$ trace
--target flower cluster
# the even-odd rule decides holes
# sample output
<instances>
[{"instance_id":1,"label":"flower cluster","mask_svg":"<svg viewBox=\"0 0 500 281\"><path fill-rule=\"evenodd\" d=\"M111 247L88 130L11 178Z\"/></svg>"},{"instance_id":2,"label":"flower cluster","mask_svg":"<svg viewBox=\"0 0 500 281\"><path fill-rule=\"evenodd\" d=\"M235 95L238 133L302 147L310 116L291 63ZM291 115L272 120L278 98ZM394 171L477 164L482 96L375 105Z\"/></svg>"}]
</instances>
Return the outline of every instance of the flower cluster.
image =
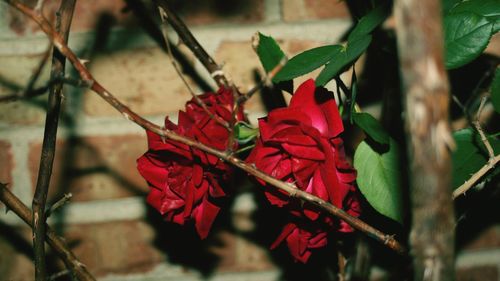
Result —
<instances>
[{"instance_id":1,"label":"flower cluster","mask_svg":"<svg viewBox=\"0 0 500 281\"><path fill-rule=\"evenodd\" d=\"M182 225L188 221L192 220L200 237L205 238L208 234L212 224L219 212L218 199L226 195L226 191L223 186L230 176L230 167L218 158L204 152L181 143L165 139L151 132L147 131L149 150L137 160L138 170L148 183L151 189L146 201L164 216L165 220L177 223ZM186 104L185 111L179 111L177 126L166 117L165 128L219 150L224 150L228 148L230 135L228 130L213 118L193 99ZM207 93L199 96L213 115L229 123L233 117L233 96L231 90L221 89L216 93ZM243 120L241 107L236 117L236 121Z\"/></svg>"},{"instance_id":2,"label":"flower cluster","mask_svg":"<svg viewBox=\"0 0 500 281\"><path fill-rule=\"evenodd\" d=\"M260 136L257 140L255 147L247 159L248 163L254 163L257 168L274 177L283 181L293 183L302 190L312 194L345 210L353 216L359 216L359 202L356 196L355 186L356 172L346 159L343 147L343 142L339 136L343 129L343 125L332 93L323 88L316 88L313 80L308 80L299 87L291 99L289 107L272 110L267 117L259 119ZM295 218L285 226L281 234L272 246L272 249L285 240L294 258L305 263L311 255L311 249L322 247L327 244L327 232L332 229L342 232L349 232L353 229L343 221L335 221L330 217L324 216L313 206L291 200L287 195L274 188L270 187L265 190L265 194L270 203L279 207L287 207ZM260 179L261 184L266 185Z\"/></svg>"},{"instance_id":3,"label":"flower cluster","mask_svg":"<svg viewBox=\"0 0 500 281\"><path fill-rule=\"evenodd\" d=\"M259 119L260 136L256 140L256 144L246 161L253 164L260 170L284 182L294 183L299 189L314 195L344 210L351 215L359 216L360 208L355 186L356 172L346 159L342 140L339 135L343 132L343 125L332 93L323 88L316 88L313 80L308 80L299 87L293 96L288 107L271 111L267 117ZM217 201L227 193L223 186L230 176L230 167L215 156L181 143L162 138L151 132L147 132L149 149L138 161L138 168L143 177L147 180L151 188L147 201L163 215L166 220L180 224L193 221L200 238L206 237L220 209ZM294 200L282 191L268 185L260 179L256 179L265 187L265 195L271 204L289 210L291 218L271 247L275 248L285 240L293 257L297 260L306 263L314 249L326 246L329 231L344 232L351 232L352 228L343 221L335 219L322 213L314 206ZM193 100L188 102L184 111L180 111L177 125L166 119L165 128L209 146L222 151L227 149L231 136L228 129L215 120L214 116L229 123L233 121L233 96L230 90L221 89L218 93L208 93L200 96L212 115L209 114ZM244 117L240 107L235 121L242 121Z\"/></svg>"}]
</instances>

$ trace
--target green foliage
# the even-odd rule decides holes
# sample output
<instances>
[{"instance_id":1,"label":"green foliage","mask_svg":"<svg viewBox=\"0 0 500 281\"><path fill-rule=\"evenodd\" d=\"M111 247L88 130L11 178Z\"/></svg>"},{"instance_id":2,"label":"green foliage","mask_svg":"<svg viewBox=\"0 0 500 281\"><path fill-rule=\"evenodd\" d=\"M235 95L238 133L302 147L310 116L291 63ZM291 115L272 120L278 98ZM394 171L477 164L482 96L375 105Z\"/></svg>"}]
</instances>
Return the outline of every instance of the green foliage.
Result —
<instances>
[{"instance_id":1,"label":"green foliage","mask_svg":"<svg viewBox=\"0 0 500 281\"><path fill-rule=\"evenodd\" d=\"M259 38L258 44L256 47L256 51L261 62L266 72L273 70L280 62L285 56L284 52L281 49L275 40L271 36L267 36L259 32L258 34Z\"/></svg>"},{"instance_id":2,"label":"green foliage","mask_svg":"<svg viewBox=\"0 0 500 281\"><path fill-rule=\"evenodd\" d=\"M491 85L491 89L490 94L491 92L491 98L494 108L497 113L500 113L500 68L497 68L495 72L495 76L494 77Z\"/></svg>"},{"instance_id":3,"label":"green foliage","mask_svg":"<svg viewBox=\"0 0 500 281\"><path fill-rule=\"evenodd\" d=\"M347 42L347 45L342 47L336 55L333 58L325 67L321 72L316 79L316 85L323 86L336 76L340 74L342 70L348 68L368 47L372 39L371 35L367 35L358 38L357 37L355 41Z\"/></svg>"},{"instance_id":4,"label":"green foliage","mask_svg":"<svg viewBox=\"0 0 500 281\"><path fill-rule=\"evenodd\" d=\"M467 11L457 13L451 13L445 16L444 21L445 46L446 52L446 68L451 69L456 68L464 65L476 58L484 51L492 35L493 24L486 17Z\"/></svg>"},{"instance_id":5,"label":"green foliage","mask_svg":"<svg viewBox=\"0 0 500 281\"><path fill-rule=\"evenodd\" d=\"M350 33L348 37L349 42L357 40L369 34L386 19L390 12L388 3L384 5L380 5L361 18L358 22L355 27Z\"/></svg>"},{"instance_id":6,"label":"green foliage","mask_svg":"<svg viewBox=\"0 0 500 281\"><path fill-rule=\"evenodd\" d=\"M354 123L358 126L372 139L377 142L381 144L389 144L390 138L380 123L373 117L367 113L353 113L352 116Z\"/></svg>"},{"instance_id":7,"label":"green foliage","mask_svg":"<svg viewBox=\"0 0 500 281\"><path fill-rule=\"evenodd\" d=\"M443 0L441 1L442 7L443 15L447 14L454 6L461 2L461 0Z\"/></svg>"},{"instance_id":8,"label":"green foliage","mask_svg":"<svg viewBox=\"0 0 500 281\"><path fill-rule=\"evenodd\" d=\"M450 13L471 12L482 16L489 20L494 25L493 29L493 33L499 32L500 26L500 0L470 0L468 1L463 1L456 5L451 9Z\"/></svg>"},{"instance_id":9,"label":"green foliage","mask_svg":"<svg viewBox=\"0 0 500 281\"><path fill-rule=\"evenodd\" d=\"M283 68L273 79L275 83L292 79L308 73L326 64L326 66L317 78L316 84L320 87L324 85L336 76L343 70L351 66L354 61L367 49L372 39L370 34L375 28L381 24L388 14L388 5L384 5L376 8L360 19L358 23L349 35L346 45L329 45L316 48L305 51L291 58Z\"/></svg>"},{"instance_id":10,"label":"green foliage","mask_svg":"<svg viewBox=\"0 0 500 281\"><path fill-rule=\"evenodd\" d=\"M453 151L452 156L452 162L453 166L452 175L452 185L454 189L458 188L461 185L483 166L486 164L489 158L485 147L481 140L480 135L470 128L454 132L453 136L457 146L456 150ZM487 137L496 155L500 152L500 139L493 137ZM497 167L491 175L498 173L500 169Z\"/></svg>"},{"instance_id":11,"label":"green foliage","mask_svg":"<svg viewBox=\"0 0 500 281\"><path fill-rule=\"evenodd\" d=\"M335 55L339 53L342 47L338 45L328 45L311 49L303 52L297 55L290 59L280 72L273 78L273 82L277 82L289 80L300 76L308 73L323 65L332 59Z\"/></svg>"},{"instance_id":12,"label":"green foliage","mask_svg":"<svg viewBox=\"0 0 500 281\"><path fill-rule=\"evenodd\" d=\"M360 143L355 152L354 159L354 165L358 173L357 182L360 190L372 207L380 213L398 222L402 223L403 206L402 202L402 198L400 183L400 170L398 150L397 144L394 140L390 139L387 151L382 153L377 150L371 145L364 141Z\"/></svg>"}]
</instances>

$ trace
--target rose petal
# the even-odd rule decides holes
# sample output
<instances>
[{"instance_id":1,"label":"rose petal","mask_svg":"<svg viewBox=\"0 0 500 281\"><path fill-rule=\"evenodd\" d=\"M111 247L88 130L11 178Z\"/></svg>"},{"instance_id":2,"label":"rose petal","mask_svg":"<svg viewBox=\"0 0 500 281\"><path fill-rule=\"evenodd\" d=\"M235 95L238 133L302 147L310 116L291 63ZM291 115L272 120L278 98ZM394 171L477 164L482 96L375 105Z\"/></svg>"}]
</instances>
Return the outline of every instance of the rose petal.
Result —
<instances>
[{"instance_id":1,"label":"rose petal","mask_svg":"<svg viewBox=\"0 0 500 281\"><path fill-rule=\"evenodd\" d=\"M326 159L324 154L320 149L316 147L306 146L296 145L287 143L283 143L282 146L290 155L294 157L307 159L314 160L322 160Z\"/></svg>"},{"instance_id":2,"label":"rose petal","mask_svg":"<svg viewBox=\"0 0 500 281\"><path fill-rule=\"evenodd\" d=\"M276 248L283 240L285 240L288 235L290 235L296 227L296 225L292 223L287 223L289 224L285 225L281 233L278 237L273 243L270 247L271 250Z\"/></svg>"},{"instance_id":3,"label":"rose petal","mask_svg":"<svg viewBox=\"0 0 500 281\"><path fill-rule=\"evenodd\" d=\"M148 183L157 188L162 189L165 184L167 180L168 175L168 171L163 167L155 165L152 161L153 158L148 152L141 157L137 161L137 168L139 172Z\"/></svg>"},{"instance_id":4,"label":"rose petal","mask_svg":"<svg viewBox=\"0 0 500 281\"><path fill-rule=\"evenodd\" d=\"M316 87L313 79L309 79L299 86L299 87L295 92L290 102L290 108L296 108L303 109L303 112L310 118L312 126L319 130L323 136L330 138L335 137L343 131L343 125L332 93L323 88L316 89Z\"/></svg>"},{"instance_id":5,"label":"rose petal","mask_svg":"<svg viewBox=\"0 0 500 281\"><path fill-rule=\"evenodd\" d=\"M218 213L220 208L213 204L205 197L202 202L193 212L195 223L195 227L201 239L205 239L207 237L211 227Z\"/></svg>"}]
</instances>

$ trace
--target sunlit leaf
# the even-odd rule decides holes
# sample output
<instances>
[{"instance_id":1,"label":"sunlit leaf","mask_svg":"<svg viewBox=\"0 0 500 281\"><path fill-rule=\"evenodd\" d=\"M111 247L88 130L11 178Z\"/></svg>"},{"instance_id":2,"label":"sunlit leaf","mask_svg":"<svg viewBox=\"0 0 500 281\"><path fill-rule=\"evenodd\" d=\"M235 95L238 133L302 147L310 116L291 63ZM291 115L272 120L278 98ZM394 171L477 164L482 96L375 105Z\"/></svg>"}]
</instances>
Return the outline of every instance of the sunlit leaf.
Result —
<instances>
[{"instance_id":1,"label":"sunlit leaf","mask_svg":"<svg viewBox=\"0 0 500 281\"><path fill-rule=\"evenodd\" d=\"M308 73L323 65L329 61L335 56L339 53L342 47L338 45L330 45L326 46L323 46L307 50L293 57L288 61L280 72L273 78L273 82L277 82L289 80L300 76Z\"/></svg>"},{"instance_id":2,"label":"sunlit leaf","mask_svg":"<svg viewBox=\"0 0 500 281\"><path fill-rule=\"evenodd\" d=\"M266 72L268 72L274 69L285 56L284 52L281 49L275 40L271 36L267 36L259 32L258 35L258 42L256 48L255 48L259 58Z\"/></svg>"},{"instance_id":3,"label":"sunlit leaf","mask_svg":"<svg viewBox=\"0 0 500 281\"><path fill-rule=\"evenodd\" d=\"M316 85L323 86L335 77L341 73L341 71L350 66L368 47L371 41L372 37L371 35L365 35L351 42L348 42L346 46L339 50L339 51L325 67L321 72L316 79Z\"/></svg>"},{"instance_id":4,"label":"sunlit leaf","mask_svg":"<svg viewBox=\"0 0 500 281\"><path fill-rule=\"evenodd\" d=\"M400 173L401 165L399 164L398 147L394 140L390 139L387 151L380 153L365 141L361 142L355 151L354 160L354 165L358 173L357 180L358 185L361 192L373 208L382 214L396 221L402 223L403 208L400 181Z\"/></svg>"}]
</instances>

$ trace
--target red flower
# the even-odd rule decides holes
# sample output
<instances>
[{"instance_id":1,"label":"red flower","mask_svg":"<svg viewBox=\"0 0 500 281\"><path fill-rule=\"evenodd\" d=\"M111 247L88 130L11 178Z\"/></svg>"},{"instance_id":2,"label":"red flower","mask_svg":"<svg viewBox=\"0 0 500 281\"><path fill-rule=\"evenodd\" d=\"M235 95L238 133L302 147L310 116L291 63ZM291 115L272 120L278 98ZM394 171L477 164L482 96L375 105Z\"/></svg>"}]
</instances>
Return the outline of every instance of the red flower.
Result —
<instances>
[{"instance_id":1,"label":"red flower","mask_svg":"<svg viewBox=\"0 0 500 281\"><path fill-rule=\"evenodd\" d=\"M229 179L230 167L215 156L209 154L181 143L165 139L151 132L147 131L149 149L143 156L138 159L138 170L147 181L151 189L147 197L147 202L160 212L166 220L180 224L193 220L197 231L201 238L206 237L219 210L216 199L225 196L226 192L220 185ZM220 150L227 149L229 134L228 130L208 115L195 101L191 100L187 103L185 112L179 111L178 125L173 124L167 117L165 123L165 128ZM232 118L233 97L231 91L221 89L217 94L207 93L200 96L212 114L230 123ZM237 120L243 120L242 110L240 108Z\"/></svg>"},{"instance_id":2,"label":"red flower","mask_svg":"<svg viewBox=\"0 0 500 281\"><path fill-rule=\"evenodd\" d=\"M353 215L359 215L359 204L355 195L355 186L356 172L346 159L343 147L343 142L339 136L343 129L342 121L332 94L323 88L316 88L313 80L308 80L299 87L292 98L289 107L277 109L270 112L267 118L259 119L260 136L257 140L256 145L246 162L255 163L257 168L283 181L295 183L300 189L317 196L340 208L347 210ZM281 207L287 206L293 215L329 225L335 226L338 231L349 232L353 229L342 221L336 224L328 217L320 216L320 212L315 208L292 201L284 193L273 188L269 188L264 192L271 204ZM295 226L295 230L291 232L289 224L284 230L278 241L283 240L282 235L288 232L287 242L291 252L297 260L305 262L309 256L304 251L318 246L326 244L326 232L324 243L311 242L319 233L314 235ZM302 244L304 239L311 243Z\"/></svg>"}]
</instances>

